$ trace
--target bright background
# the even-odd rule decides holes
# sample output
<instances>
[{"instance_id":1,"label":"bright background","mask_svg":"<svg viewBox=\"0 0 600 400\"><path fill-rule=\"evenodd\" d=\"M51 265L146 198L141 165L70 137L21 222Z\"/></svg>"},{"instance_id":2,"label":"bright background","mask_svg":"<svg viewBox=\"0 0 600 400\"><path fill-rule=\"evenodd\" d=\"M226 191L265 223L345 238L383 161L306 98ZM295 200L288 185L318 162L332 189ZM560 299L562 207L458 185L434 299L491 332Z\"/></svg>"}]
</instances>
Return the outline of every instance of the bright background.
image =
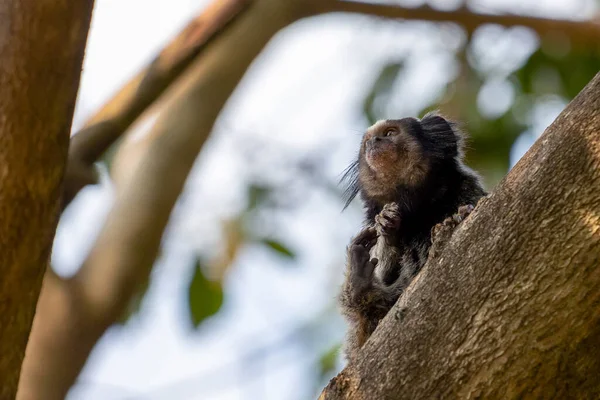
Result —
<instances>
[{"instance_id":1,"label":"bright background","mask_svg":"<svg viewBox=\"0 0 600 400\"><path fill-rule=\"evenodd\" d=\"M342 200L336 184L342 170L354 159L362 133L373 119L418 115L433 104L458 115L472 136L469 163L483 173L490 190L599 67L596 50L582 49L560 36L542 42L533 31L523 28L481 27L468 43L466 55L471 75L464 86L453 86L464 75L460 56L467 40L464 32L452 25L393 21L361 16L331 15L300 22L277 35L253 65L223 111L209 141L199 157L172 218L147 291L138 310L122 325L112 327L99 343L68 399L314 399L325 382L343 366L343 358L334 352L343 339L345 327L334 302L342 279L346 244L361 226L360 202L355 202L342 214ZM75 117L74 131L209 3L201 0L97 0ZM188 289L198 260L209 260L222 250L229 233L225 222L241 218L253 234L274 238L292 253L278 252L267 246L248 242L241 246L223 281L224 301L218 313L195 328L189 317ZM112 203L114 190L106 172L101 185L86 188L62 216L52 258L54 269L64 277L73 274L84 259ZM486 13L506 12L564 19L589 19L598 9L593 0L485 0L468 2L470 9ZM271 201L248 211L249 187L268 187ZM460 1L428 1L434 8L453 10ZM580 82L569 82L562 70L580 77ZM423 2L412 0L398 3L413 7Z\"/></svg>"}]
</instances>

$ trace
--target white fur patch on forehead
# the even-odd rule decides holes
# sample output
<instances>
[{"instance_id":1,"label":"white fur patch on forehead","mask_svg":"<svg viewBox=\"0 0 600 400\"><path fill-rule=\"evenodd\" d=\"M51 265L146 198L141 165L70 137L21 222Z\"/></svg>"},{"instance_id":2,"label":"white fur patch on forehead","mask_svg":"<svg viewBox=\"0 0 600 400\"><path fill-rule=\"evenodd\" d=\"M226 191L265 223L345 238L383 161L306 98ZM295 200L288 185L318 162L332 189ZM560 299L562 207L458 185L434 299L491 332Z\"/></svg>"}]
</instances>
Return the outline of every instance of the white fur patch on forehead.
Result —
<instances>
[{"instance_id":1,"label":"white fur patch on forehead","mask_svg":"<svg viewBox=\"0 0 600 400\"><path fill-rule=\"evenodd\" d=\"M372 135L376 132L381 130L385 127L389 125L389 121L387 120L379 120L374 124L368 128L366 134L370 136L371 135Z\"/></svg>"}]
</instances>

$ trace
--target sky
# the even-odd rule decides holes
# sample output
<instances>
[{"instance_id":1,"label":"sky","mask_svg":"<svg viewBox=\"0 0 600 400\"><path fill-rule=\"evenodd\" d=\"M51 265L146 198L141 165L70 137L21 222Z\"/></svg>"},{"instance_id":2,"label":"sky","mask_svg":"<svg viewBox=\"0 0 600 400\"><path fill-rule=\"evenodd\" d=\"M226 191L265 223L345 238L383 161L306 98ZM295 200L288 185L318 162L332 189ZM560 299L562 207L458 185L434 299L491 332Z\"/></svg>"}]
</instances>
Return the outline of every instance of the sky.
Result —
<instances>
[{"instance_id":1,"label":"sky","mask_svg":"<svg viewBox=\"0 0 600 400\"><path fill-rule=\"evenodd\" d=\"M327 16L300 22L278 34L256 60L222 112L211 139L197 161L169 225L161 258L157 261L148 292L140 310L125 326L112 327L98 344L68 399L307 399L316 396L315 350L343 340L344 321L331 308L342 277L344 248L362 220L357 206L342 214L340 201L324 191L313 191L296 210L278 212L277 222L264 227L287 241L299 254L298 260L289 263L262 248L250 246L239 255L226 281L226 301L219 314L194 331L186 315L186 287L196 255L219 245L219 220L235 214L243 205L243 180L249 169L272 168L268 165L249 168L236 150L243 141L266 143L257 154L274 151L276 156L299 155L326 150L325 175L335 180L355 154L366 122L361 116L362 102L377 71L385 62L411 54L401 94L385 106L390 117L414 114L430 101L456 72L450 56L453 43L428 24L404 24L359 16ZM74 121L74 131L119 88L142 67L193 17L209 3L205 0L96 0ZM84 259L113 201L114 188L106 175L101 184L84 190L63 216L58 229L52 259L55 270L66 277L74 273ZM469 3L482 12L505 10L562 18L588 16L594 8L593 1L483 0ZM511 155L513 165L566 104L559 99L550 99L534 111L532 130L519 137ZM488 99L481 98L482 109L502 108L502 94L510 99L500 83L491 83ZM534 35L525 36L511 44L514 57L526 57L537 46ZM495 48L485 37L481 45L485 61ZM457 2L438 0L429 3L440 8L448 8Z\"/></svg>"}]
</instances>

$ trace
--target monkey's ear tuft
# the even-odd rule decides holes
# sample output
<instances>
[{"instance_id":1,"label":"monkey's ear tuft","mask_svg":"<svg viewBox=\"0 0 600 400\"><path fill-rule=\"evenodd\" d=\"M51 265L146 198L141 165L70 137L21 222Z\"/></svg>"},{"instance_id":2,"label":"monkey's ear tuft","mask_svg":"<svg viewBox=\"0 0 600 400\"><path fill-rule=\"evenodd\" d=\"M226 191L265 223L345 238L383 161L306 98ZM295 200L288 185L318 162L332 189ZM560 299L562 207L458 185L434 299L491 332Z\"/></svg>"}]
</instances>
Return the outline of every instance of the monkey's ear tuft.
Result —
<instances>
[{"instance_id":1,"label":"monkey's ear tuft","mask_svg":"<svg viewBox=\"0 0 600 400\"><path fill-rule=\"evenodd\" d=\"M360 189L358 177L359 175L359 164L358 160L350 164L344 171L341 178L339 183L346 186L343 193L344 205L343 210L345 210L357 195L359 193Z\"/></svg>"},{"instance_id":2,"label":"monkey's ear tuft","mask_svg":"<svg viewBox=\"0 0 600 400\"><path fill-rule=\"evenodd\" d=\"M430 150L437 156L445 158L462 158L464 135L457 123L446 118L437 112L429 112L420 120L421 128L427 140L428 138Z\"/></svg>"}]
</instances>

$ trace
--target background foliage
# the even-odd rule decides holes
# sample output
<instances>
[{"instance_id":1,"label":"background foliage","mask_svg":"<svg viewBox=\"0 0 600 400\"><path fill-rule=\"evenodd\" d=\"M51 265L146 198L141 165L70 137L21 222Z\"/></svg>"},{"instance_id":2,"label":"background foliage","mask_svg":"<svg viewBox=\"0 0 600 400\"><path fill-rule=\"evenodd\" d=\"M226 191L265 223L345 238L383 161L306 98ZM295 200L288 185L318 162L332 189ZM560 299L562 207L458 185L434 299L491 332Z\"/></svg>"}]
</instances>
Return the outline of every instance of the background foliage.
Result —
<instances>
[{"instance_id":1,"label":"background foliage","mask_svg":"<svg viewBox=\"0 0 600 400\"><path fill-rule=\"evenodd\" d=\"M103 338L70 398L248 398L310 399L343 364L339 351L345 327L335 307L335 294L343 276L344 246L361 223L360 204L355 202L343 215L339 174L355 155L362 131L381 117L420 116L434 108L461 122L469 137L467 162L482 174L488 189L492 189L553 119L600 69L599 47L559 33L542 37L527 28L483 25L469 37L455 24L386 21L369 18L332 16L296 24L277 37L253 67L226 108L196 166L173 217L151 280L141 288L125 319ZM113 197L111 176L119 173L106 157L102 185L85 190L62 217L53 262L56 272L69 276L88 249ZM525 7L497 1L492 11L536 14L551 13L557 18L590 16L596 11L593 3L562 1L547 9L530 0ZM85 75L77 116L81 119L92 106L90 80L104 64L95 59L93 30L88 59L90 72ZM145 50L151 55L166 36ZM181 19L195 7L181 7ZM118 7L107 0L96 7ZM452 8L459 6L434 3L434 7ZM144 7L160 9L158 1Z\"/></svg>"}]
</instances>

